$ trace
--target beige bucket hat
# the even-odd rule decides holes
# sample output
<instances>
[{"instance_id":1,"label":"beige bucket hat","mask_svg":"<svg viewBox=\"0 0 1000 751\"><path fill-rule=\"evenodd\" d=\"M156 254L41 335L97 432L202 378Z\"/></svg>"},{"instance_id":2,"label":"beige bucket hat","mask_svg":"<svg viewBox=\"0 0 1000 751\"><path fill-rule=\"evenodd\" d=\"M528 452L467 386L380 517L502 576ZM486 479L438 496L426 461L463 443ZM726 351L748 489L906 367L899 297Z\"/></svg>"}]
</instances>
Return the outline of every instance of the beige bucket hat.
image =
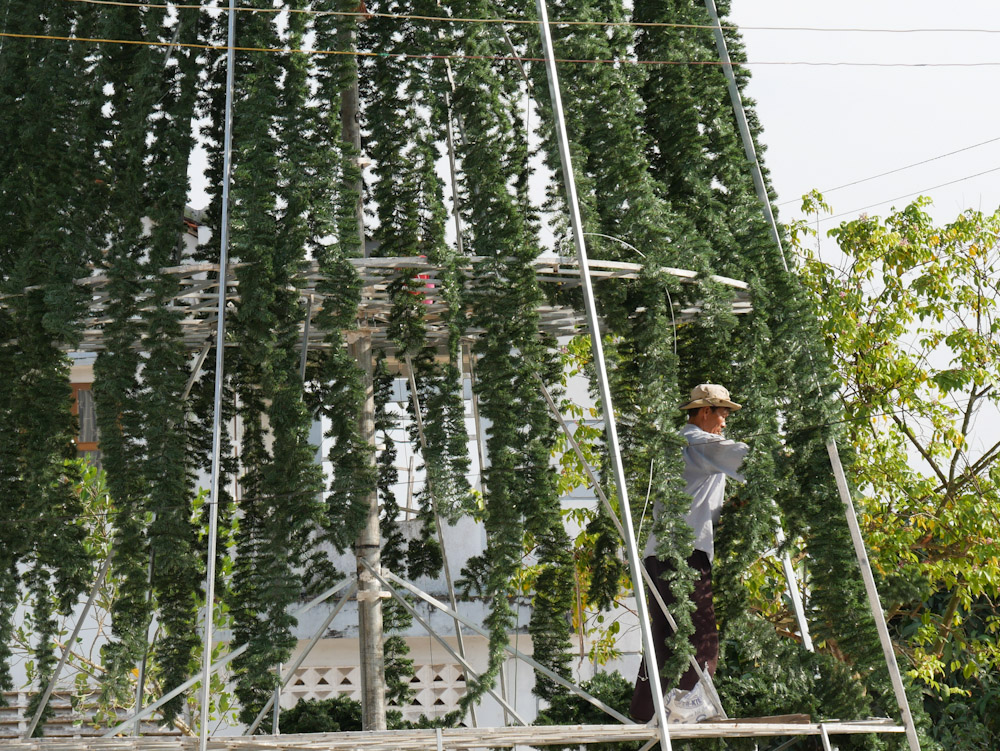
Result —
<instances>
[{"instance_id":1,"label":"beige bucket hat","mask_svg":"<svg viewBox=\"0 0 1000 751\"><path fill-rule=\"evenodd\" d=\"M687 410L706 406L713 407L727 407L734 411L741 409L741 405L730 400L730 393L725 387L715 384L700 384L691 390L690 401L680 406L679 410Z\"/></svg>"}]
</instances>

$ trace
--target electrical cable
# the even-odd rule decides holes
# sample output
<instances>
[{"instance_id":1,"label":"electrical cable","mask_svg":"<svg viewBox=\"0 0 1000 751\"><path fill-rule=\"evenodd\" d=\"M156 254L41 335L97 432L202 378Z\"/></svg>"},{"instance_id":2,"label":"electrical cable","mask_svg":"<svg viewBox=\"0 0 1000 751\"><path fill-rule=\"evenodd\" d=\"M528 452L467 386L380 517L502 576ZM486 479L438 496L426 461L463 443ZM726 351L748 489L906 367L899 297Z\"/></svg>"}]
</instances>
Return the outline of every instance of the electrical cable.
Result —
<instances>
[{"instance_id":1,"label":"electrical cable","mask_svg":"<svg viewBox=\"0 0 1000 751\"><path fill-rule=\"evenodd\" d=\"M664 22L614 21L596 20L592 21L552 19L549 23L556 26L594 26L712 30L719 29L733 31L782 31L828 33L879 33L902 34L940 33L1000 34L1000 29L931 27L925 28L814 27L808 26L756 26L729 24L720 25ZM520 18L473 18L386 13L365 11L338 11L286 8L248 7L236 7L238 12L269 13L291 13L324 16L337 16L431 21L435 22L527 25L536 26L538 21ZM225 7L189 4L144 3L127 0L64 0L68 2L147 9L198 10L204 11L225 12Z\"/></svg>"},{"instance_id":2,"label":"electrical cable","mask_svg":"<svg viewBox=\"0 0 1000 751\"><path fill-rule=\"evenodd\" d=\"M978 177L1000 171L1000 167L996 167L990 169L933 186L924 188L919 190L874 203L848 211L825 217L819 218L818 222L824 222L852 215L865 210L871 208L902 199L920 195L926 192L956 184Z\"/></svg>"},{"instance_id":3,"label":"electrical cable","mask_svg":"<svg viewBox=\"0 0 1000 751\"><path fill-rule=\"evenodd\" d=\"M860 179L830 188L822 189L819 192L824 195L848 187L850 187L890 175L932 162L947 157L954 155L995 142L1000 141L1000 137L996 137L968 146L952 151L919 161L868 177ZM790 199L776 204L782 206L794 203L801 199Z\"/></svg>"},{"instance_id":4,"label":"electrical cable","mask_svg":"<svg viewBox=\"0 0 1000 751\"><path fill-rule=\"evenodd\" d=\"M751 68L757 66L851 67L872 68L961 68L1000 67L1000 61L923 63L834 61L751 61L726 63L716 60L635 60L627 58L554 58L555 63L568 64L598 64L615 65L719 67ZM231 49L236 52L251 52L276 54L337 55L361 57L380 57L425 60L473 60L499 62L524 62L545 63L546 58L505 55L469 55L453 53L422 53L382 52L358 50L339 50L279 47L248 47L235 45ZM95 37L82 37L2 32L0 38L114 44L155 47L173 47L217 51L229 51L229 46L200 43L180 43Z\"/></svg>"}]
</instances>

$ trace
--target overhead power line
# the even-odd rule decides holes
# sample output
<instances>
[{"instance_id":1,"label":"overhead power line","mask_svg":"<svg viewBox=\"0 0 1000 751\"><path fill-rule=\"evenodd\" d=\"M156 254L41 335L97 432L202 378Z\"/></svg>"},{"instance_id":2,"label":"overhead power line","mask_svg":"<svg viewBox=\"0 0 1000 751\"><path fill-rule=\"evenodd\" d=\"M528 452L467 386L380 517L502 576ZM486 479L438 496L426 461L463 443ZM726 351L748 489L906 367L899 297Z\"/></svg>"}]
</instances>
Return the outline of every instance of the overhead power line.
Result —
<instances>
[{"instance_id":1,"label":"overhead power line","mask_svg":"<svg viewBox=\"0 0 1000 751\"><path fill-rule=\"evenodd\" d=\"M1000 34L1000 29L966 28L879 28L845 27L775 26L755 26L728 24L719 25L664 22L614 21L596 20L592 21L552 19L552 23L556 25L652 27L701 29L712 30L719 28L727 30L818 32L823 33L888 33L892 34L955 33ZM392 18L406 20L421 20L451 23L496 23L516 25L520 24L535 25L538 21L521 18L475 18L386 13L363 11L337 11L266 7L237 7L236 12L271 13L295 13L300 14ZM64 0L70 2L127 7L185 10L216 11L224 12L229 9L219 6L182 4L163 4L135 2L124 0Z\"/></svg>"},{"instance_id":2,"label":"overhead power line","mask_svg":"<svg viewBox=\"0 0 1000 751\"><path fill-rule=\"evenodd\" d=\"M849 182L835 187L822 189L819 193L825 194L890 175L932 162L941 159L999 141L1000 137L997 137L968 146L929 158L874 175ZM801 199L791 199L779 203L780 206L798 202Z\"/></svg>"},{"instance_id":3,"label":"overhead power line","mask_svg":"<svg viewBox=\"0 0 1000 751\"><path fill-rule=\"evenodd\" d=\"M589 21L552 19L551 24L558 25L654 27L700 29L710 30L779 31L830 33L878 33L901 34L950 33L1000 34L1000 29L964 28L880 28L846 27L778 26L740 26L733 24L718 25L662 22L610 21L599 20ZM470 18L387 13L360 11L337 11L266 7L237 7L236 12L271 13L291 13L313 15L351 16L367 18L373 17L433 21L451 23L496 23L516 25L521 24L535 25L538 21L524 18ZM70 2L148 9L161 9L215 11L229 11L226 7L197 4L163 3L148 3L129 0L64 0Z\"/></svg>"},{"instance_id":4,"label":"overhead power line","mask_svg":"<svg viewBox=\"0 0 1000 751\"><path fill-rule=\"evenodd\" d=\"M347 55L359 57L382 57L427 60L481 60L497 62L545 62L546 58L509 55L471 55L447 53L413 53L278 47L257 47L233 46L232 51L279 54L334 55ZM1000 67L1000 62L940 63L891 63L836 61L755 61L730 63L734 67L777 66L906 68L974 67ZM231 48L226 45L121 39L0 32L0 38L115 44L171 48L185 48L207 50L227 51ZM666 66L719 67L728 64L717 60L635 60L628 58L555 58L555 62L566 64L592 64Z\"/></svg>"},{"instance_id":5,"label":"overhead power line","mask_svg":"<svg viewBox=\"0 0 1000 751\"><path fill-rule=\"evenodd\" d=\"M928 187L909 193L874 203L845 212L840 213L827 217L820 218L819 221L823 222L832 220L855 214L864 210L895 201L923 194L929 191L963 182L978 177L1000 171L1000 167L996 167L973 174L933 186Z\"/></svg>"}]
</instances>

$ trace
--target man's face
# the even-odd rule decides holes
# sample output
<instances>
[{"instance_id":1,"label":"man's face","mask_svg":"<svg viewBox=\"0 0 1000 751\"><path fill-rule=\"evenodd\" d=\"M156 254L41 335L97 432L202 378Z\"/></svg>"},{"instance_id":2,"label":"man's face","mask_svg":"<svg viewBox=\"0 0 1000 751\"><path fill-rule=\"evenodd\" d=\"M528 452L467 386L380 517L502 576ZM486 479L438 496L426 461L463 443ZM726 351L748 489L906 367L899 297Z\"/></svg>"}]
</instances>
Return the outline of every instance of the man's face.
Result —
<instances>
[{"instance_id":1,"label":"man's face","mask_svg":"<svg viewBox=\"0 0 1000 751\"><path fill-rule=\"evenodd\" d=\"M711 408L706 406L701 408L693 420L691 420L695 425L706 432L716 434L721 434L726 424L726 420L732 411L726 407Z\"/></svg>"}]
</instances>

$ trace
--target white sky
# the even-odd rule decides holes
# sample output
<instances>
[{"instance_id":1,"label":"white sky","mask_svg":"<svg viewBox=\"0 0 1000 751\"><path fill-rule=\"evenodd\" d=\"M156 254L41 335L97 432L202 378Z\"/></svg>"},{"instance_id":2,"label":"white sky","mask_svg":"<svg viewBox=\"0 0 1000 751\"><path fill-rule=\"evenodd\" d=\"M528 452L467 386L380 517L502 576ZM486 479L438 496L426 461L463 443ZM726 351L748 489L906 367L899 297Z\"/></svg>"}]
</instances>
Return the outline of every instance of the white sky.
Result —
<instances>
[{"instance_id":1,"label":"white sky","mask_svg":"<svg viewBox=\"0 0 1000 751\"><path fill-rule=\"evenodd\" d=\"M822 191L1000 137L998 91L1000 79L1000 4L994 0L965 0L960 3L923 0L733 0L731 20L741 26L752 73L749 95L755 99L767 149L764 159L781 202L789 201L814 188ZM967 207L992 212L1000 205L1000 146L998 141L862 184L823 194L836 213L864 211L881 215L912 200L898 197L917 192L932 196L935 204L931 212L937 222L949 221ZM806 62L945 63L998 63L980 67L869 67L782 65L752 65L756 62ZM802 27L886 29L992 29L999 33L943 32L907 33L820 32L797 30L764 30L750 27ZM797 200L780 206L780 218L785 222L799 215ZM931 190L933 186L958 180L962 182ZM828 220L820 225L824 231L835 223ZM992 169L998 170L979 177L968 177Z\"/></svg>"},{"instance_id":2,"label":"white sky","mask_svg":"<svg viewBox=\"0 0 1000 751\"><path fill-rule=\"evenodd\" d=\"M820 223L821 238L829 228L862 212L884 216L893 206L903 208L919 193L935 200L929 211L937 223L949 222L968 207L992 213L1000 204L1000 99L997 94L1000 77L1000 2L979 0L951 3L922 0L733 0L731 20L741 26L753 77L748 88L763 128L764 159L779 197L780 219L786 222L800 215L797 197L816 187L841 217ZM776 61L914 63L999 63L981 67L871 67L783 65L755 65L751 63ZM997 408L986 407L977 417L972 444L974 456L1000 438ZM998 33L946 32L903 33L825 32L754 29L750 27L800 27L890 29L986 29ZM829 189L992 140L996 141L864 183L833 191ZM833 240L822 239L825 258L836 252Z\"/></svg>"}]
</instances>

